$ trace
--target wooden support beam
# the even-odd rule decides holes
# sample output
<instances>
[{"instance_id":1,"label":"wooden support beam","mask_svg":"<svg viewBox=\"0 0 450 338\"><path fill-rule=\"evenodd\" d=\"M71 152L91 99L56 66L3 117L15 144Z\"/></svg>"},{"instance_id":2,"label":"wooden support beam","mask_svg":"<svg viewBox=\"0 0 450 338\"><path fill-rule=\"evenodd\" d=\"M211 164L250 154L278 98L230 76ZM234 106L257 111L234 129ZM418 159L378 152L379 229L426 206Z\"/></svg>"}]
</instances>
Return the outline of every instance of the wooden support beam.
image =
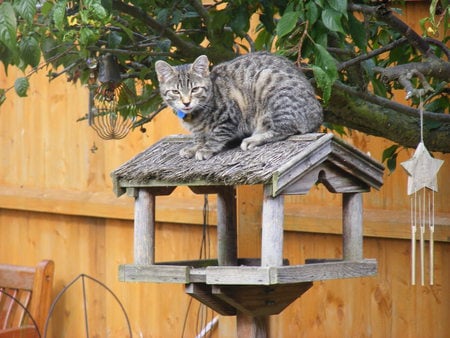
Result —
<instances>
[{"instance_id":1,"label":"wooden support beam","mask_svg":"<svg viewBox=\"0 0 450 338\"><path fill-rule=\"evenodd\" d=\"M155 260L155 195L152 194L148 188L139 188L136 195L135 200L134 229L134 264L139 265L149 265L154 264Z\"/></svg>"},{"instance_id":2,"label":"wooden support beam","mask_svg":"<svg viewBox=\"0 0 450 338\"><path fill-rule=\"evenodd\" d=\"M279 195L275 197L271 196L272 187L269 185L264 188L263 208L262 215L262 241L261 262L261 266L283 266L283 234L284 212L284 195Z\"/></svg>"},{"instance_id":3,"label":"wooden support beam","mask_svg":"<svg viewBox=\"0 0 450 338\"><path fill-rule=\"evenodd\" d=\"M218 264L221 266L233 266L237 265L237 234L236 211L236 192L234 187L230 186L225 186L217 192L217 224L218 246Z\"/></svg>"},{"instance_id":4,"label":"wooden support beam","mask_svg":"<svg viewBox=\"0 0 450 338\"><path fill-rule=\"evenodd\" d=\"M237 338L268 338L268 317L265 316L257 317L238 312L237 317Z\"/></svg>"},{"instance_id":5,"label":"wooden support beam","mask_svg":"<svg viewBox=\"0 0 450 338\"><path fill-rule=\"evenodd\" d=\"M363 218L362 193L344 193L343 196L343 259L355 261L363 259Z\"/></svg>"}]
</instances>

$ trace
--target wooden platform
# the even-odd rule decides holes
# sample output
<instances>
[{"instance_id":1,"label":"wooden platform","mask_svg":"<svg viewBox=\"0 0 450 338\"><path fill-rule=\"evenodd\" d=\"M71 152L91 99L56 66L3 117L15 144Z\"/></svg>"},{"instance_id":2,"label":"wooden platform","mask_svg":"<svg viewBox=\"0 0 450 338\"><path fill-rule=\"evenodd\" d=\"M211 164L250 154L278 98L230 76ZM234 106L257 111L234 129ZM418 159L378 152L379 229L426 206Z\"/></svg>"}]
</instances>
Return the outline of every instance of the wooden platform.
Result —
<instances>
[{"instance_id":1,"label":"wooden platform","mask_svg":"<svg viewBox=\"0 0 450 338\"><path fill-rule=\"evenodd\" d=\"M377 271L377 263L375 259L365 259L358 261L345 261L341 260L337 261L314 263L301 265L285 266L270 266L266 267L256 266L218 266L196 267L185 265L166 265L162 264L150 265L138 265L132 264L120 265L119 270L119 280L125 282L180 283L188 284L191 283L204 283L210 285L273 285L308 282L323 280L362 277L375 275Z\"/></svg>"},{"instance_id":2,"label":"wooden platform","mask_svg":"<svg viewBox=\"0 0 450 338\"><path fill-rule=\"evenodd\" d=\"M264 267L255 265L251 266L217 266L217 260L207 260L191 261L189 265L176 265L172 262L146 266L130 264L119 266L119 280L126 282L165 283L182 283L186 284L185 292L209 307L221 315L235 315L239 312L254 317L274 315L283 311L286 307L312 287L314 281L322 280L363 277L375 275L377 271L377 262L372 258L359 261L325 260L318 260L314 263L290 266L288 265ZM260 260L247 260L247 262L256 263Z\"/></svg>"}]
</instances>

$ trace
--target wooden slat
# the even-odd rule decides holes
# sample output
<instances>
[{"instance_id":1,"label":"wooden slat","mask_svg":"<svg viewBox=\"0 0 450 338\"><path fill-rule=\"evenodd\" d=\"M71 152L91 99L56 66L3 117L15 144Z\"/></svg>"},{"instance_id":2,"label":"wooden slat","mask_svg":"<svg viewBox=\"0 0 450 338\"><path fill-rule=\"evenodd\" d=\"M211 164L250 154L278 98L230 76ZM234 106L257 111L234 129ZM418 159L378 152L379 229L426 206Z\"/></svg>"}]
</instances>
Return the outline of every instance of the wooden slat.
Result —
<instances>
[{"instance_id":1,"label":"wooden slat","mask_svg":"<svg viewBox=\"0 0 450 338\"><path fill-rule=\"evenodd\" d=\"M36 269L35 267L30 267L20 266L5 264L0 264L0 268L1 272L0 277L0 287L10 288L25 289L31 291L33 287L34 276Z\"/></svg>"},{"instance_id":2,"label":"wooden slat","mask_svg":"<svg viewBox=\"0 0 450 338\"><path fill-rule=\"evenodd\" d=\"M117 198L110 192L101 193L60 190L19 188L0 186L0 208L16 210L43 212L60 215L77 215L129 220L133 220L133 199L125 197ZM338 234L342 233L341 208L332 206L309 203L307 207L302 207L297 204L293 204L287 196L285 206L285 230L293 231ZM403 208L395 209L397 204L392 204L390 209L376 209L372 205L368 205L373 193L365 194L364 227L364 236L387 238L410 239L410 211ZM194 196L184 197L176 196L175 192L170 198L162 197L157 201L156 220L160 222L195 224L203 224L202 214L203 200ZM450 242L450 212L437 212L435 218L435 242ZM436 195L436 203L443 203L447 187L441 184L440 193ZM212 225L216 224L216 216L215 203L210 203L210 221ZM247 228L252 224L257 222L256 215L251 218L250 214L244 222ZM241 200L247 194L251 194L252 187L239 187L238 191L245 190L245 194L241 194ZM383 187L383 195L391 193L393 188ZM400 203L401 199L392 200L396 195L388 199L389 203ZM439 176L444 181L446 172ZM252 247L259 247L256 240ZM250 200L254 201L256 196L250 196ZM398 177L392 177L392 182L396 181ZM239 210L244 206L238 205ZM244 253L247 257L252 255ZM246 202L246 206L251 202Z\"/></svg>"},{"instance_id":3,"label":"wooden slat","mask_svg":"<svg viewBox=\"0 0 450 338\"><path fill-rule=\"evenodd\" d=\"M125 282L135 282L158 283L181 283L185 284L190 283L189 274L190 267L185 266L174 266L152 265L140 265L128 264L128 265L119 265L119 280Z\"/></svg>"},{"instance_id":4,"label":"wooden slat","mask_svg":"<svg viewBox=\"0 0 450 338\"><path fill-rule=\"evenodd\" d=\"M150 188L139 188L135 200L134 233L134 263L138 265L149 265L155 263L155 195L152 194Z\"/></svg>"},{"instance_id":5,"label":"wooden slat","mask_svg":"<svg viewBox=\"0 0 450 338\"><path fill-rule=\"evenodd\" d=\"M273 197L271 194L271 185L265 187L264 192L262 216L262 238L261 261L261 266L281 266L283 263L283 238L284 230L283 232L284 216L284 196L280 195Z\"/></svg>"},{"instance_id":6,"label":"wooden slat","mask_svg":"<svg viewBox=\"0 0 450 338\"><path fill-rule=\"evenodd\" d=\"M212 294L212 286L204 284L196 283L191 283L186 286L185 291L188 294L213 310L218 313L225 316L236 315L236 309L216 295Z\"/></svg>"},{"instance_id":7,"label":"wooden slat","mask_svg":"<svg viewBox=\"0 0 450 338\"><path fill-rule=\"evenodd\" d=\"M361 193L347 193L342 195L343 211L343 260L351 260L355 261L363 259L363 207L362 203L363 199Z\"/></svg>"},{"instance_id":8,"label":"wooden slat","mask_svg":"<svg viewBox=\"0 0 450 338\"><path fill-rule=\"evenodd\" d=\"M256 317L275 315L281 312L296 299L312 287L313 283L309 282L266 286L244 286L240 285L222 286L212 286L212 293L226 302L236 308L238 312Z\"/></svg>"},{"instance_id":9,"label":"wooden slat","mask_svg":"<svg viewBox=\"0 0 450 338\"><path fill-rule=\"evenodd\" d=\"M365 260L349 262L345 261L300 265L291 266L273 267L210 267L206 268L206 280L208 284L227 285L235 285L239 284L248 285L268 285L307 282L335 279L371 276L375 275L377 271L377 262L373 259L365 259Z\"/></svg>"},{"instance_id":10,"label":"wooden slat","mask_svg":"<svg viewBox=\"0 0 450 338\"><path fill-rule=\"evenodd\" d=\"M374 276L377 272L377 261L374 259L363 259L365 260L348 262L347 261L322 263L283 267L277 269L275 281L278 283L289 283L338 279L354 278L361 277Z\"/></svg>"}]
</instances>

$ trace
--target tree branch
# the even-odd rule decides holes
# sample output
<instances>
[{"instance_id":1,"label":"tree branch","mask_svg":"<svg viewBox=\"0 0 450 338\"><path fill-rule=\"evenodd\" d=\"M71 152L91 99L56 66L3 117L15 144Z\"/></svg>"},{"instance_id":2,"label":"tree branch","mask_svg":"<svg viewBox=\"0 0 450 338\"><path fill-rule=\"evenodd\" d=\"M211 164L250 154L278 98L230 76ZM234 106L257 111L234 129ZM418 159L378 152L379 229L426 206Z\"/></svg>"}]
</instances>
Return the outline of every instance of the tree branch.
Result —
<instances>
[{"instance_id":1,"label":"tree branch","mask_svg":"<svg viewBox=\"0 0 450 338\"><path fill-rule=\"evenodd\" d=\"M338 71L349 67L355 64L360 63L371 58L376 56L393 49L398 46L408 41L406 37L403 37L390 43L382 47L372 51L366 54L362 54L354 58L341 63L338 67Z\"/></svg>"},{"instance_id":2,"label":"tree branch","mask_svg":"<svg viewBox=\"0 0 450 338\"><path fill-rule=\"evenodd\" d=\"M202 54L206 51L201 47L193 43L187 41L178 36L174 31L167 27L161 24L148 15L140 8L123 2L119 0L113 0L113 5L114 9L121 11L143 22L159 34L168 38L177 48L179 53L187 57L194 57Z\"/></svg>"},{"instance_id":3,"label":"tree branch","mask_svg":"<svg viewBox=\"0 0 450 338\"><path fill-rule=\"evenodd\" d=\"M365 13L375 16L377 19L386 23L395 30L407 38L411 45L419 51L423 55L428 58L436 58L428 42L424 39L418 34L409 26L400 19L393 14L392 11L383 4L379 6L372 6L357 4L350 3L348 6L349 10L354 11Z\"/></svg>"},{"instance_id":4,"label":"tree branch","mask_svg":"<svg viewBox=\"0 0 450 338\"><path fill-rule=\"evenodd\" d=\"M399 144L412 148L416 147L420 140L420 121L417 110L410 108L410 114L399 114L398 108L399 104L385 99L377 98L378 102L375 103L368 99L370 97L372 100L373 95L358 93L351 88L337 82L334 87L332 96L329 104L325 111L325 121L336 124L343 125L349 128L358 130L368 134L389 139ZM450 152L450 123L449 121L450 115L439 114L424 112L424 118L427 119L432 116L440 115L446 119L445 123L436 126L436 124L429 124L425 119L424 128L424 141L430 151L437 151L446 153ZM394 106L390 105L378 104L379 103L394 103Z\"/></svg>"},{"instance_id":5,"label":"tree branch","mask_svg":"<svg viewBox=\"0 0 450 338\"><path fill-rule=\"evenodd\" d=\"M388 68L374 67L373 70L381 74L383 82L387 82L397 80L400 76L412 71L417 71L421 73L425 76L435 77L435 78L447 81L450 79L450 63L438 59L425 62L414 62L403 64Z\"/></svg>"},{"instance_id":6,"label":"tree branch","mask_svg":"<svg viewBox=\"0 0 450 338\"><path fill-rule=\"evenodd\" d=\"M419 110L411 107L406 106L397 102L387 99L365 92L361 92L356 90L351 87L344 84L338 81L337 80L333 86L333 90L336 90L361 99L377 105L381 107L390 109L402 114L405 115L417 118L420 116ZM423 113L424 118L429 120L441 122L450 124L450 114L437 113L425 111Z\"/></svg>"},{"instance_id":7,"label":"tree branch","mask_svg":"<svg viewBox=\"0 0 450 338\"><path fill-rule=\"evenodd\" d=\"M197 0L189 0L189 2L191 5L202 18L206 24L209 20L209 14L205 7L203 5L201 1Z\"/></svg>"}]
</instances>

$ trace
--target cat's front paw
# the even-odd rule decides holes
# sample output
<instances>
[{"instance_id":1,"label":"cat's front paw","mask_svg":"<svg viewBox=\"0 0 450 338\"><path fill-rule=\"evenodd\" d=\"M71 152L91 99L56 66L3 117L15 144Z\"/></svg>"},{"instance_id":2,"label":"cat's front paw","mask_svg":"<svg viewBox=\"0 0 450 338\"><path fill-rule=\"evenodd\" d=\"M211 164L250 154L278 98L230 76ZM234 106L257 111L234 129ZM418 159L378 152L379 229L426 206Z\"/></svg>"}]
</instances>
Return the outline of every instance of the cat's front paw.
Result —
<instances>
[{"instance_id":1,"label":"cat's front paw","mask_svg":"<svg viewBox=\"0 0 450 338\"><path fill-rule=\"evenodd\" d=\"M181 157L188 159L192 158L195 156L197 148L196 147L192 147L188 146L189 147L182 148L179 153Z\"/></svg>"},{"instance_id":2,"label":"cat's front paw","mask_svg":"<svg viewBox=\"0 0 450 338\"><path fill-rule=\"evenodd\" d=\"M242 150L246 151L254 148L261 144L260 140L253 137L249 137L244 139L243 139L240 146Z\"/></svg>"},{"instance_id":3,"label":"cat's front paw","mask_svg":"<svg viewBox=\"0 0 450 338\"><path fill-rule=\"evenodd\" d=\"M195 154L195 158L198 160L206 160L210 158L214 155L214 152L211 150L204 148L200 148L202 149L197 150Z\"/></svg>"}]
</instances>

